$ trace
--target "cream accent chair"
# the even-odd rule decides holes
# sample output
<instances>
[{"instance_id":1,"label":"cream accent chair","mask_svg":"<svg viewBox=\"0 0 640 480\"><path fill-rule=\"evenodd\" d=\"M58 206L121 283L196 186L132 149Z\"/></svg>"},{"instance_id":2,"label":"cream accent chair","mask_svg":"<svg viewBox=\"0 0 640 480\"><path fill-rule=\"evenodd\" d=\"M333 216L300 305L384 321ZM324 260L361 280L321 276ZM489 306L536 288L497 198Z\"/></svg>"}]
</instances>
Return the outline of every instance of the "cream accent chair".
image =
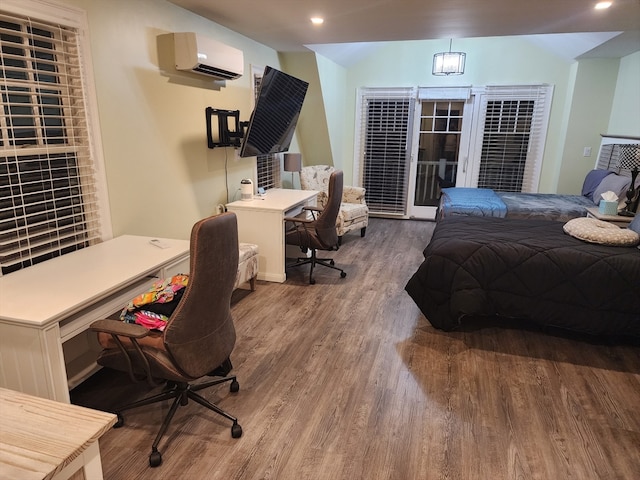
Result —
<instances>
[{"instance_id":1,"label":"cream accent chair","mask_svg":"<svg viewBox=\"0 0 640 480\"><path fill-rule=\"evenodd\" d=\"M361 237L365 236L366 228L368 224L368 219L369 211L365 201L365 189L361 187L349 186L344 186L341 205L336 224L336 231L339 241L339 246L342 242L342 236L352 230L360 229ZM316 165L302 168L300 174L300 182L303 190L316 190L320 192L317 199L317 205L322 208L325 208L328 197L328 188L330 175L335 171L334 167L326 165Z\"/></svg>"},{"instance_id":2,"label":"cream accent chair","mask_svg":"<svg viewBox=\"0 0 640 480\"><path fill-rule=\"evenodd\" d=\"M254 244L240 242L239 245L239 260L238 267L234 289L237 288L244 283L249 282L251 291L255 291L257 274L259 269L258 256L258 246Z\"/></svg>"}]
</instances>

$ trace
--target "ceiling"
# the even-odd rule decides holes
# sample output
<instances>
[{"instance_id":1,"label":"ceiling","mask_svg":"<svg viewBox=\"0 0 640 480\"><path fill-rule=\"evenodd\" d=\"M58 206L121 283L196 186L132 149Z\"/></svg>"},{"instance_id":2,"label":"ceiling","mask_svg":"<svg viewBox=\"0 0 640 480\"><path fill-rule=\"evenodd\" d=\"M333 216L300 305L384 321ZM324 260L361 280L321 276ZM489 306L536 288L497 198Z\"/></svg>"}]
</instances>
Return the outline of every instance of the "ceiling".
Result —
<instances>
[{"instance_id":1,"label":"ceiling","mask_svg":"<svg viewBox=\"0 0 640 480\"><path fill-rule=\"evenodd\" d=\"M361 54L367 43L372 42L521 35L534 35L541 41L540 34L581 34L551 36L554 50L564 51L566 47L572 57L620 57L640 50L640 0L613 0L613 5L608 10L594 10L595 0L315 0L235 0L231 1L209 0L168 0L171 2L280 52L304 51L308 49L321 52L331 58L336 56L349 57L347 50ZM310 21L311 16L322 16L325 20L321 26L313 26ZM348 58L343 58L339 63L348 62Z\"/></svg>"}]
</instances>

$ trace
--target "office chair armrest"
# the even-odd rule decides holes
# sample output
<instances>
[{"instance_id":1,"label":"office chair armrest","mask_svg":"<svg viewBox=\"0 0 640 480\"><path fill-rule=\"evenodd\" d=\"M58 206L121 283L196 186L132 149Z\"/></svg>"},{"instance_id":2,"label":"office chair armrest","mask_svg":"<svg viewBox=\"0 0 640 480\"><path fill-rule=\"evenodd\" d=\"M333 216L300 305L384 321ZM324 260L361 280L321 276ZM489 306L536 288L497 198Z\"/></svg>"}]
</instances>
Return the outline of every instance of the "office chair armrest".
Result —
<instances>
[{"instance_id":1,"label":"office chair armrest","mask_svg":"<svg viewBox=\"0 0 640 480\"><path fill-rule=\"evenodd\" d=\"M149 335L149 330L141 325L126 323L120 320L102 319L94 322L90 325L90 329L94 331L107 333L113 335L117 335L137 339L142 338Z\"/></svg>"},{"instance_id":2,"label":"office chair armrest","mask_svg":"<svg viewBox=\"0 0 640 480\"><path fill-rule=\"evenodd\" d=\"M316 212L322 212L323 208L315 206L304 206L301 213L297 216L293 217L287 217L283 220L298 223L308 223L314 221L316 218ZM302 215L306 212L311 212L311 219L306 215Z\"/></svg>"},{"instance_id":3,"label":"office chair armrest","mask_svg":"<svg viewBox=\"0 0 640 480\"><path fill-rule=\"evenodd\" d=\"M150 331L146 328L140 325L128 323L119 320L103 319L94 322L90 325L90 329L94 331L109 334L122 353L127 363L129 376L133 382L138 382L145 379L152 388L159 385L152 376L149 363L137 341L137 340L149 335ZM145 373L142 379L137 377L134 371L134 365L136 358L143 369ZM124 337L129 340L136 353L129 352L120 337Z\"/></svg>"},{"instance_id":4,"label":"office chair armrest","mask_svg":"<svg viewBox=\"0 0 640 480\"><path fill-rule=\"evenodd\" d=\"M285 217L284 220L285 221L304 224L313 222L315 220L311 218L299 217Z\"/></svg>"},{"instance_id":5,"label":"office chair armrest","mask_svg":"<svg viewBox=\"0 0 640 480\"><path fill-rule=\"evenodd\" d=\"M322 207L312 206L306 206L301 209L304 211L308 211L319 212L323 211L323 209Z\"/></svg>"}]
</instances>

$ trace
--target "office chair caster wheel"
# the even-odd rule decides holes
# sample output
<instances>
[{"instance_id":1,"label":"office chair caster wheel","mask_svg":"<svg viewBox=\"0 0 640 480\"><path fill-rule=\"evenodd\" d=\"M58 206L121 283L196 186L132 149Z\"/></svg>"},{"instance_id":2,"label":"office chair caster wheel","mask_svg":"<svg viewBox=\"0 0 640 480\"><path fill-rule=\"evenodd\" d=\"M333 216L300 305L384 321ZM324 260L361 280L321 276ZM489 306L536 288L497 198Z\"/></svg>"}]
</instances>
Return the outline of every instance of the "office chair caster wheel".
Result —
<instances>
[{"instance_id":1,"label":"office chair caster wheel","mask_svg":"<svg viewBox=\"0 0 640 480\"><path fill-rule=\"evenodd\" d=\"M238 382L235 380L233 380L230 385L230 392L234 393L238 392L240 387Z\"/></svg>"},{"instance_id":2,"label":"office chair caster wheel","mask_svg":"<svg viewBox=\"0 0 640 480\"><path fill-rule=\"evenodd\" d=\"M310 279L309 283L312 285L314 285L316 283L315 279Z\"/></svg>"},{"instance_id":3,"label":"office chair caster wheel","mask_svg":"<svg viewBox=\"0 0 640 480\"><path fill-rule=\"evenodd\" d=\"M117 417L117 421L116 422L113 426L113 428L119 428L123 426L124 424L124 419L123 417L120 413L116 413Z\"/></svg>"},{"instance_id":4,"label":"office chair caster wheel","mask_svg":"<svg viewBox=\"0 0 640 480\"><path fill-rule=\"evenodd\" d=\"M342 277L340 278L345 278L346 276L346 272L341 272L340 276Z\"/></svg>"},{"instance_id":5,"label":"office chair caster wheel","mask_svg":"<svg viewBox=\"0 0 640 480\"><path fill-rule=\"evenodd\" d=\"M160 466L162 462L162 458L161 454L155 447L149 457L149 463L150 467L156 467Z\"/></svg>"},{"instance_id":6,"label":"office chair caster wheel","mask_svg":"<svg viewBox=\"0 0 640 480\"><path fill-rule=\"evenodd\" d=\"M232 427L231 428L231 432L232 438L240 438L242 435L242 428L238 423L234 423Z\"/></svg>"},{"instance_id":7,"label":"office chair caster wheel","mask_svg":"<svg viewBox=\"0 0 640 480\"><path fill-rule=\"evenodd\" d=\"M329 264L333 266L334 264L335 266L335 261L334 260L330 260Z\"/></svg>"}]
</instances>

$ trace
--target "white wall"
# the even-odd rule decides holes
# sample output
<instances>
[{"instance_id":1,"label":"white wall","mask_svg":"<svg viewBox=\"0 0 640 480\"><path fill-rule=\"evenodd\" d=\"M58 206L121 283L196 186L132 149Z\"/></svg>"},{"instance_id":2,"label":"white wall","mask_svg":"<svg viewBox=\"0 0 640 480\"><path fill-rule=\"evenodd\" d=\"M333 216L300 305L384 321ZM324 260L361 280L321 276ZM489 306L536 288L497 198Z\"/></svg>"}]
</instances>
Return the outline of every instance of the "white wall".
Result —
<instances>
[{"instance_id":1,"label":"white wall","mask_svg":"<svg viewBox=\"0 0 640 480\"><path fill-rule=\"evenodd\" d=\"M621 59L619 71L608 129L607 133L613 135L627 135L640 137L640 51Z\"/></svg>"},{"instance_id":2,"label":"white wall","mask_svg":"<svg viewBox=\"0 0 640 480\"><path fill-rule=\"evenodd\" d=\"M561 151L556 164L558 168L556 184L549 190L553 192L579 194L581 190L586 173L594 167L601 140L601 134L607 131L618 74L619 59L586 59L572 65L573 74L569 82L570 88L565 105L566 116L563 120L560 139ZM584 148L591 148L592 156L584 156Z\"/></svg>"},{"instance_id":3,"label":"white wall","mask_svg":"<svg viewBox=\"0 0 640 480\"><path fill-rule=\"evenodd\" d=\"M356 92L357 87L467 86L546 83L554 85L554 95L539 187L540 192L579 193L584 176L596 160L592 157L583 157L584 147L591 147L593 155L597 154L601 134L615 130L628 134L640 135L640 107L640 52L623 59L593 59L574 62L530 42L523 37L492 37L453 40L453 50L466 51L467 57L465 75L452 77L435 77L430 74L433 53L448 49L448 42L437 40L388 43L346 69L346 82L343 91L333 83L323 84L323 94L340 96L345 105L343 137L340 141L342 152L340 156L345 171L350 173L354 154L354 131Z\"/></svg>"},{"instance_id":4,"label":"white wall","mask_svg":"<svg viewBox=\"0 0 640 480\"><path fill-rule=\"evenodd\" d=\"M345 171L345 181L349 184L352 171L355 98L356 88L361 86L470 85L525 83L550 83L555 85L554 101L542 175L541 189L551 191L564 182L563 177L577 173L560 168L567 149L582 149L583 135L572 135L566 123L572 115L572 105L590 99L573 97L575 75L569 62L517 38L460 39L453 42L454 50L467 51L467 71L462 77L433 77L430 72L433 53L449 48L447 41L421 41L390 44L349 68L339 67L323 57L310 62L308 55L300 55L299 66L287 56L285 68L274 50L162 0L58 0L85 9L88 14L92 54L114 235L133 234L187 238L193 222L215 212L215 205L234 199L241 178L253 175L255 159L236 159L233 148L206 149L205 111L206 106L241 111L241 120L248 120L250 113L250 65L273 66L312 82L310 101L303 106L300 126L312 133L303 137L297 132L299 146L294 142L293 149L305 153L311 163L334 163ZM193 31L209 36L244 51L245 75L238 80L217 83L207 78L174 71L164 35L175 31ZM601 133L640 134L640 56L640 52L621 60L614 91L613 107L606 114L610 132L602 132L586 120L584 126L592 137Z\"/></svg>"},{"instance_id":5,"label":"white wall","mask_svg":"<svg viewBox=\"0 0 640 480\"><path fill-rule=\"evenodd\" d=\"M232 148L207 149L206 137L205 108L210 107L240 111L240 120L248 120L250 115L250 64L279 68L278 53L271 49L163 0L114 0L104 1L82 0L64 0L69 4L85 9L88 14L92 53L114 236L127 233L188 239L191 226L199 219L215 213L215 205L226 202L228 178L229 198L233 200L241 178L253 176L255 159L237 159ZM235 81L216 82L207 77L175 71L166 33L192 30L244 51L245 75Z\"/></svg>"}]
</instances>

